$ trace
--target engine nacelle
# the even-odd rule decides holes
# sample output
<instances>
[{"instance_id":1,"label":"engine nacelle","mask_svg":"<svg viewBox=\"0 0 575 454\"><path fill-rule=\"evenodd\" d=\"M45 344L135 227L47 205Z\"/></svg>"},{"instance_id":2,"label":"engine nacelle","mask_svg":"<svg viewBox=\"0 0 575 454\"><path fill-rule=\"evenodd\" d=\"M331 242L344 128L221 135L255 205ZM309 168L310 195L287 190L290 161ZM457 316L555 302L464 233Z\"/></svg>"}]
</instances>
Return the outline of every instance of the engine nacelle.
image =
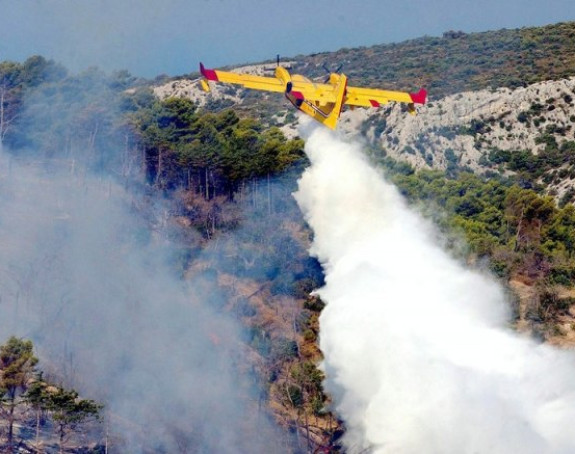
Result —
<instances>
[{"instance_id":1,"label":"engine nacelle","mask_svg":"<svg viewBox=\"0 0 575 454\"><path fill-rule=\"evenodd\" d=\"M287 91L288 83L291 87L291 76L288 71L284 68L280 66L278 66L275 71L275 75L278 79L282 81L282 82L286 88L286 93Z\"/></svg>"}]
</instances>

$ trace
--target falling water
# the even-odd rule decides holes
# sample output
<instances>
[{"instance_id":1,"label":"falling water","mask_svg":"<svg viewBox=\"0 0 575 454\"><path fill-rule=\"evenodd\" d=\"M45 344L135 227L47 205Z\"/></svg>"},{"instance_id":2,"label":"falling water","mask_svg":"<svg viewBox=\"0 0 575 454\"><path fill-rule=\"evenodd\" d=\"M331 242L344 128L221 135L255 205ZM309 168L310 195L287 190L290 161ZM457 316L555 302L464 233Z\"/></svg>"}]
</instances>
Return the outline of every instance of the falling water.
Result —
<instances>
[{"instance_id":1,"label":"falling water","mask_svg":"<svg viewBox=\"0 0 575 454\"><path fill-rule=\"evenodd\" d=\"M345 422L347 431L344 441L348 453L406 454L487 453L575 453L575 440L569 428L575 417L575 358L573 354L537 344L508 328L508 305L501 287L489 276L476 270L467 269L444 251L432 226L407 206L397 191L364 158L359 145L344 141L326 129L314 129L307 139L306 148L311 164L300 180L296 198L315 235L311 251L323 264L327 284L317 292L327 304L320 318L320 346L325 356L326 390L331 394L335 411Z\"/></svg>"}]
</instances>

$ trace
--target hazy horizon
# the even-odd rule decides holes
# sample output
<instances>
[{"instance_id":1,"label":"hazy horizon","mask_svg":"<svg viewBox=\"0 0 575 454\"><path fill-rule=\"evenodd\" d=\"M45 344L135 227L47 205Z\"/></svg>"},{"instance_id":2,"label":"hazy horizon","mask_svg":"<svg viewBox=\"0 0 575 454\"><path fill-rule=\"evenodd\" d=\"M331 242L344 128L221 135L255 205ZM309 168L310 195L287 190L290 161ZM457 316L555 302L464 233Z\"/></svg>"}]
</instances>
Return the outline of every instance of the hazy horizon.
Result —
<instances>
[{"instance_id":1,"label":"hazy horizon","mask_svg":"<svg viewBox=\"0 0 575 454\"><path fill-rule=\"evenodd\" d=\"M510 28L541 26L575 19L575 3L568 0L551 0L545 4L532 0L514 0L504 3L491 0L482 2L443 0L432 3L421 0L399 3L375 0L366 0L360 7L342 0L321 0L310 4L302 0L295 0L285 5L266 3L255 0L191 0L171 0L161 3L147 1L121 0L115 3L110 0L88 3L69 0L28 0L19 2L0 0L0 60L23 61L34 54L58 61L76 73L94 65L106 71L127 70L137 76L152 77L162 74L179 75L197 70L198 62L203 61L210 66L220 66L273 59L278 53L287 57L354 47L391 43L424 36L440 36L447 30L460 30L468 33Z\"/></svg>"}]
</instances>

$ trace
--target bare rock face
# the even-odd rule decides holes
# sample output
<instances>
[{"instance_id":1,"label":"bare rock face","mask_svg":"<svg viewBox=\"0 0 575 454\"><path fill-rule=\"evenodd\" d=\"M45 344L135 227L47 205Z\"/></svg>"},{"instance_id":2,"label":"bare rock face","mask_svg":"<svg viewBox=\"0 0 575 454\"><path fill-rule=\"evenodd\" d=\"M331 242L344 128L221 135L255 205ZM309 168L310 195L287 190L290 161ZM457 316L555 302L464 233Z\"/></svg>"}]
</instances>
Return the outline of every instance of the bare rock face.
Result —
<instances>
[{"instance_id":1,"label":"bare rock face","mask_svg":"<svg viewBox=\"0 0 575 454\"><path fill-rule=\"evenodd\" d=\"M172 81L162 85L153 88L154 94L160 99L165 99L173 97L189 98L199 106L204 106L211 99L225 100L229 99L235 103L239 103L242 101L236 93L238 91L232 87L219 84L212 84L210 93L205 92L200 88L199 79L179 79L181 80Z\"/></svg>"},{"instance_id":2,"label":"bare rock face","mask_svg":"<svg viewBox=\"0 0 575 454\"><path fill-rule=\"evenodd\" d=\"M181 97L188 98L195 102L198 106L205 106L210 100L215 101L225 100L231 101L237 104L242 104L246 90L238 86L214 83L210 83L210 92L208 93L203 91L199 83L199 78L195 79L182 79L171 81L159 86L154 87L153 90L156 96L161 99L165 99L171 97ZM250 74L262 76L272 76L275 69L274 65L269 64L267 65L252 65L235 68L229 71L240 74ZM294 62L283 62L282 64L289 65Z\"/></svg>"},{"instance_id":3,"label":"bare rock face","mask_svg":"<svg viewBox=\"0 0 575 454\"><path fill-rule=\"evenodd\" d=\"M437 100L431 99L426 106L419 107L417 117L407 117L398 106L373 114L369 120L373 125L367 132L369 137L384 148L391 156L409 161L417 167L431 167L444 169L448 163L444 152L450 148L460 164L467 165L472 169L482 171L478 162L483 155L494 149L514 151L530 150L536 154L545 145L536 143L536 138L544 134L552 134L560 145L564 140L574 140L575 110L573 103L575 96L575 78L563 80L543 82L514 90L502 89L460 93Z\"/></svg>"}]
</instances>

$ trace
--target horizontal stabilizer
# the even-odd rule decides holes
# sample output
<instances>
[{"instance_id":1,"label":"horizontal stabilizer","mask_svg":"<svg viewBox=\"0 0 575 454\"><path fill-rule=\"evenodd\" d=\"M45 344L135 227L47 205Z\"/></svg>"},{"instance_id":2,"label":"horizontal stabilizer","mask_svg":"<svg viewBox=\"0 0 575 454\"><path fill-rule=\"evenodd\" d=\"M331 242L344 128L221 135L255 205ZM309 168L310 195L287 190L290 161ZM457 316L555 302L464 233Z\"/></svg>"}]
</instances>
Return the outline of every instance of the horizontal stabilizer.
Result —
<instances>
[{"instance_id":1,"label":"horizontal stabilizer","mask_svg":"<svg viewBox=\"0 0 575 454\"><path fill-rule=\"evenodd\" d=\"M206 92L210 92L210 88L208 83L205 79L201 79L200 82L202 89Z\"/></svg>"}]
</instances>

